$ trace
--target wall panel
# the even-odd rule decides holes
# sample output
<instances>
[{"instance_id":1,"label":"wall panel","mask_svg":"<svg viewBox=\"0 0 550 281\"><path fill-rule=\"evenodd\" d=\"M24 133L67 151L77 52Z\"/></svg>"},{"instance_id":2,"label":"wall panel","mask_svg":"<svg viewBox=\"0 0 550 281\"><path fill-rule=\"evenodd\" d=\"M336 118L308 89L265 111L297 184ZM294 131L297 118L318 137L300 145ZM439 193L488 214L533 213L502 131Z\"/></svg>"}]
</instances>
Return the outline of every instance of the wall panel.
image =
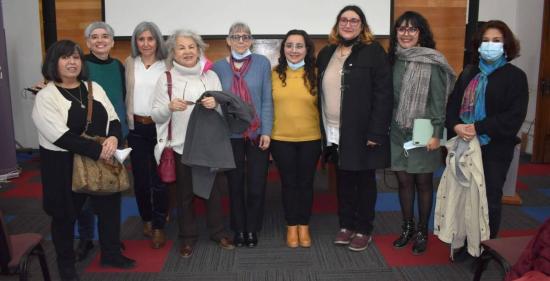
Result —
<instances>
[{"instance_id":1,"label":"wall panel","mask_svg":"<svg viewBox=\"0 0 550 281\"><path fill-rule=\"evenodd\" d=\"M419 12L428 18L433 30L438 49L443 52L453 67L458 72L462 69L463 51L466 18L467 0L394 0L394 19L406 10L413 10ZM74 40L80 44L86 49L83 34L84 27L91 22L101 19L101 0L56 0L56 6L57 26L59 39L65 38ZM206 55L212 60L216 60L228 54L224 40L207 40L210 45ZM130 53L129 41L117 41L112 56L122 60ZM325 39L315 39L317 51L327 43ZM381 39L380 42L387 48L389 39Z\"/></svg>"}]
</instances>

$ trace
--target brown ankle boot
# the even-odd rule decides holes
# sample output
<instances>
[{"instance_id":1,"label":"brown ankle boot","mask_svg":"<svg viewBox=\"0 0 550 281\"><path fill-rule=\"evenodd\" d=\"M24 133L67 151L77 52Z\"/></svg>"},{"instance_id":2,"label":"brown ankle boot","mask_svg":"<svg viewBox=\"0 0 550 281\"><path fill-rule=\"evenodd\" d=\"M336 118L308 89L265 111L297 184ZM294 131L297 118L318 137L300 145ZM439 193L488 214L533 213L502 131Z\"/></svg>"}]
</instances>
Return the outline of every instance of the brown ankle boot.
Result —
<instances>
[{"instance_id":1,"label":"brown ankle boot","mask_svg":"<svg viewBox=\"0 0 550 281\"><path fill-rule=\"evenodd\" d=\"M143 222L143 232L144 236L151 237L152 237L153 231L152 226L152 222L150 221L147 221Z\"/></svg>"},{"instance_id":2,"label":"brown ankle boot","mask_svg":"<svg viewBox=\"0 0 550 281\"><path fill-rule=\"evenodd\" d=\"M311 239L309 231L309 226L307 225L299 225L298 228L298 233L299 243L300 247L311 247Z\"/></svg>"},{"instance_id":3,"label":"brown ankle boot","mask_svg":"<svg viewBox=\"0 0 550 281\"><path fill-rule=\"evenodd\" d=\"M164 231L161 229L154 229L152 232L151 244L151 248L155 249L159 249L163 247L165 245L166 241L166 237Z\"/></svg>"},{"instance_id":4,"label":"brown ankle boot","mask_svg":"<svg viewBox=\"0 0 550 281\"><path fill-rule=\"evenodd\" d=\"M291 248L295 248L298 247L299 244L298 239L298 226L294 225L295 226L287 226L287 246Z\"/></svg>"}]
</instances>

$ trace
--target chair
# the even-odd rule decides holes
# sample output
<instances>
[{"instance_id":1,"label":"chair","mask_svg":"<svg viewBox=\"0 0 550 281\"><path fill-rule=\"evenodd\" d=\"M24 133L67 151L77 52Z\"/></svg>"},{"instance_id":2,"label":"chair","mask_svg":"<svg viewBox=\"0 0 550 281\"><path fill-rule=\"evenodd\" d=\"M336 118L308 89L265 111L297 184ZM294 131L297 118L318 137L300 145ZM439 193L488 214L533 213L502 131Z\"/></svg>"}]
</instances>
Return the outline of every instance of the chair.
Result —
<instances>
[{"instance_id":1,"label":"chair","mask_svg":"<svg viewBox=\"0 0 550 281\"><path fill-rule=\"evenodd\" d=\"M475 266L476 264L473 281L479 281L483 272L487 267L488 263L492 260L495 260L502 268L504 276L509 272L511 268L516 262L532 238L534 236L525 236L521 237L514 237L500 238L483 241L481 244L484 250L482 254L476 259Z\"/></svg>"},{"instance_id":2,"label":"chair","mask_svg":"<svg viewBox=\"0 0 550 281\"><path fill-rule=\"evenodd\" d=\"M4 220L2 212L0 210L0 272L3 274L18 274L20 281L29 280L29 274L28 270L29 258L32 254L38 256L43 276L43 280L47 281L51 280L44 252L41 243L42 239L42 235L35 233L26 233L13 235L9 235Z\"/></svg>"}]
</instances>

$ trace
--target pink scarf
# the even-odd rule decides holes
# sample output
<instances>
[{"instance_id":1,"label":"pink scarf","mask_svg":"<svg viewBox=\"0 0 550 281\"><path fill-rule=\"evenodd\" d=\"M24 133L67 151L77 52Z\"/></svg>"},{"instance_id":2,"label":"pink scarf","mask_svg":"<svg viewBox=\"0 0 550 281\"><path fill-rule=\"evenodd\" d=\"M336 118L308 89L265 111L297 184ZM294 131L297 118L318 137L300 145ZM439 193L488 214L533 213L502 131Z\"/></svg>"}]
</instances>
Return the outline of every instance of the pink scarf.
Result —
<instances>
[{"instance_id":1,"label":"pink scarf","mask_svg":"<svg viewBox=\"0 0 550 281\"><path fill-rule=\"evenodd\" d=\"M249 90L248 86L244 78L249 70L251 63L251 56L246 57L242 60L243 64L241 68L237 69L234 64L236 62L231 55L230 58L230 65L232 69L233 73L233 78L231 88L231 92L240 97L243 101L251 106L254 110L254 117L250 125L247 129L243 134L243 137L252 141L256 141L258 135L257 131L260 126L260 120L256 112Z\"/></svg>"}]
</instances>

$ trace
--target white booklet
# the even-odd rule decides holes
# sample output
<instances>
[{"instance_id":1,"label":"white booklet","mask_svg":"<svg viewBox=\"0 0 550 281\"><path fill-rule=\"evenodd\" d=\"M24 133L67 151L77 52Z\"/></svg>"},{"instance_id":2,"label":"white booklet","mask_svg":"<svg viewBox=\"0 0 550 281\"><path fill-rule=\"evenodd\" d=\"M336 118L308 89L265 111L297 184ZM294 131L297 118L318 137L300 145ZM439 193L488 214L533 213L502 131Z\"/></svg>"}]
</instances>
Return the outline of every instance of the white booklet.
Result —
<instances>
[{"instance_id":1,"label":"white booklet","mask_svg":"<svg viewBox=\"0 0 550 281\"><path fill-rule=\"evenodd\" d=\"M132 150L132 148L127 148L123 149L117 149L115 152L114 157L122 164L128 156Z\"/></svg>"}]
</instances>

